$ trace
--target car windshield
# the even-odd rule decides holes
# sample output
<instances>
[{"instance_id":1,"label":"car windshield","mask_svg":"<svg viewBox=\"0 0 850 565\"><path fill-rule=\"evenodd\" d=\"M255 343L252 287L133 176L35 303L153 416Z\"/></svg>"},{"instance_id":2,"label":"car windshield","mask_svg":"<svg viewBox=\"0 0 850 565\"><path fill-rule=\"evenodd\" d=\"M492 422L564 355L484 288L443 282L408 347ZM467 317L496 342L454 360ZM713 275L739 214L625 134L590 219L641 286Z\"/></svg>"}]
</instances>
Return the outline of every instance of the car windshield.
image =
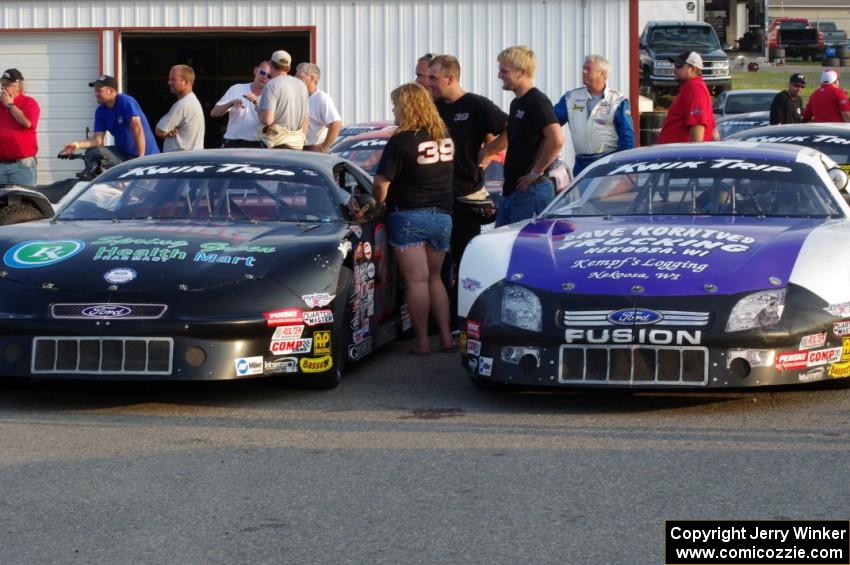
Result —
<instances>
[{"instance_id":1,"label":"car windshield","mask_svg":"<svg viewBox=\"0 0 850 565\"><path fill-rule=\"evenodd\" d=\"M257 165L216 163L173 166L143 166L121 172L109 172L92 183L57 215L58 220L188 219L204 221L221 220L239 222L320 222L340 219L339 206L334 204L329 181L316 170L302 167L264 167Z\"/></svg>"},{"instance_id":2,"label":"car windshield","mask_svg":"<svg viewBox=\"0 0 850 565\"><path fill-rule=\"evenodd\" d=\"M720 49L719 41L713 29L708 26L662 26L664 27L653 27L649 41L649 45L654 48L660 49L672 47L679 51L688 48L701 48Z\"/></svg>"},{"instance_id":3,"label":"car windshield","mask_svg":"<svg viewBox=\"0 0 850 565\"><path fill-rule=\"evenodd\" d=\"M775 92L769 92L765 93L745 93L743 94L729 93L726 99L725 110L725 114L733 114L746 113L760 111L769 111L773 100L776 94Z\"/></svg>"},{"instance_id":4,"label":"car windshield","mask_svg":"<svg viewBox=\"0 0 850 565\"><path fill-rule=\"evenodd\" d=\"M808 29L805 23L798 21L786 21L778 24L778 28L783 30L802 29Z\"/></svg>"},{"instance_id":5,"label":"car windshield","mask_svg":"<svg viewBox=\"0 0 850 565\"><path fill-rule=\"evenodd\" d=\"M557 198L543 214L550 217L572 216L675 215L695 216L700 215L782 217L828 217L842 214L826 185L810 166L793 162L757 159L727 159L645 161L611 163L595 167Z\"/></svg>"},{"instance_id":6,"label":"car windshield","mask_svg":"<svg viewBox=\"0 0 850 565\"><path fill-rule=\"evenodd\" d=\"M380 158L388 141L388 137L363 139L349 138L333 146L331 152L354 163L359 166L370 175L375 176Z\"/></svg>"}]
</instances>

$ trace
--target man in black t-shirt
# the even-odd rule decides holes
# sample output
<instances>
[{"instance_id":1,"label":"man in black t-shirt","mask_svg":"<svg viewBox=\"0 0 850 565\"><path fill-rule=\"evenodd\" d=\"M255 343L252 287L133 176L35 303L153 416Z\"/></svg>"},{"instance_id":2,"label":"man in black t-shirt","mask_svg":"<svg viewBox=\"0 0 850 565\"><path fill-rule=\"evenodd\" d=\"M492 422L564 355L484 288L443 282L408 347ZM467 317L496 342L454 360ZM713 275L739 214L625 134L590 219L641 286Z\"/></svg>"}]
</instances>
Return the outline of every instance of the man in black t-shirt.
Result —
<instances>
[{"instance_id":1,"label":"man in black t-shirt","mask_svg":"<svg viewBox=\"0 0 850 565\"><path fill-rule=\"evenodd\" d=\"M507 147L504 170L503 194L496 222L497 227L530 218L541 211L554 197L554 186L544 171L561 151L564 141L563 134L551 102L547 96L534 87L534 75L537 63L536 56L532 50L525 46L514 46L504 50L498 55L499 75L503 89L513 91L516 96L510 107L508 128L482 150L486 155Z\"/></svg>"},{"instance_id":2,"label":"man in black t-shirt","mask_svg":"<svg viewBox=\"0 0 850 565\"><path fill-rule=\"evenodd\" d=\"M787 124L800 123L804 120L802 116L803 108L801 95L802 89L806 86L805 77L801 74L792 74L789 80L789 85L787 90L780 91L773 99L770 109L770 124L774 125L779 124Z\"/></svg>"},{"instance_id":3,"label":"man in black t-shirt","mask_svg":"<svg viewBox=\"0 0 850 565\"><path fill-rule=\"evenodd\" d=\"M492 102L483 96L465 92L460 85L460 65L455 57L448 55L439 55L432 60L429 67L429 82L438 112L445 123L455 146L454 171L452 183L455 200L453 204L453 223L451 255L456 269L459 264L462 254L470 240L480 233L482 218L473 206L457 199L462 197L477 196L487 197L483 172L492 155L481 155L482 144L492 140L504 131L508 120L507 115Z\"/></svg>"}]
</instances>

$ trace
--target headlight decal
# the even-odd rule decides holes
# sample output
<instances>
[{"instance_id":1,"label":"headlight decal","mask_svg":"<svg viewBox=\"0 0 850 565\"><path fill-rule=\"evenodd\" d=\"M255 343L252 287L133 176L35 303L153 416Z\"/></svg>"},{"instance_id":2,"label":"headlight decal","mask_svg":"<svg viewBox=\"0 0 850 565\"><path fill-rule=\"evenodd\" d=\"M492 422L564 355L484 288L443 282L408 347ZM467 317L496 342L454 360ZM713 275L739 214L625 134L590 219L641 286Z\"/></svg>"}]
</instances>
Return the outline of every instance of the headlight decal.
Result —
<instances>
[{"instance_id":1,"label":"headlight decal","mask_svg":"<svg viewBox=\"0 0 850 565\"><path fill-rule=\"evenodd\" d=\"M784 309L786 290L783 288L754 293L744 297L734 306L729 316L726 327L726 332L734 332L760 328L766 328L776 325L781 319Z\"/></svg>"}]
</instances>

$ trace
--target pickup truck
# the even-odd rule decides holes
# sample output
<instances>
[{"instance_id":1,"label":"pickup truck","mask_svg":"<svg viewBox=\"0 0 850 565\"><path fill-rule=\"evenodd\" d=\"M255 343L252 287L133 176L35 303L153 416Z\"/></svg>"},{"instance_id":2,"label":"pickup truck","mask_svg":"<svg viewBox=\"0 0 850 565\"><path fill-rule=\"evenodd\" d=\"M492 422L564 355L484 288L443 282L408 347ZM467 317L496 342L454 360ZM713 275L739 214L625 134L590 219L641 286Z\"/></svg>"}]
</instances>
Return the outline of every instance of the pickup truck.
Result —
<instances>
[{"instance_id":1,"label":"pickup truck","mask_svg":"<svg viewBox=\"0 0 850 565\"><path fill-rule=\"evenodd\" d=\"M678 87L674 72L673 63L668 60L687 50L695 51L701 55L704 64L703 79L714 94L731 89L731 79L729 59L714 30L709 23L694 21L650 21L646 25L640 38L640 76L641 86L647 91L653 91L658 94L675 91Z\"/></svg>"},{"instance_id":2,"label":"pickup truck","mask_svg":"<svg viewBox=\"0 0 850 565\"><path fill-rule=\"evenodd\" d=\"M767 38L769 53L778 48L785 49L786 57L801 57L805 60L810 57L814 59L823 57L824 46L824 33L812 27L808 19L800 18L779 17L772 20L769 26Z\"/></svg>"},{"instance_id":3,"label":"pickup truck","mask_svg":"<svg viewBox=\"0 0 850 565\"><path fill-rule=\"evenodd\" d=\"M823 33L825 47L841 48L847 46L847 32L838 28L834 21L810 21L812 27Z\"/></svg>"}]
</instances>

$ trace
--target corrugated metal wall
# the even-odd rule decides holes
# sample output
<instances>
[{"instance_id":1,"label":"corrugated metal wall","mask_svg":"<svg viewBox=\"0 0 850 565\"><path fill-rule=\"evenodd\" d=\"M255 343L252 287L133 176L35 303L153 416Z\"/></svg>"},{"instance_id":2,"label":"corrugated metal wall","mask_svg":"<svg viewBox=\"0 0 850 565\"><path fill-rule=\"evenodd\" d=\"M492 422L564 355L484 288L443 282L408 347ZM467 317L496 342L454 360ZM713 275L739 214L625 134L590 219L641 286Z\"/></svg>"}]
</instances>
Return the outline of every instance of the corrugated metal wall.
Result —
<instances>
[{"instance_id":1,"label":"corrugated metal wall","mask_svg":"<svg viewBox=\"0 0 850 565\"><path fill-rule=\"evenodd\" d=\"M0 1L0 29L69 28L158 28L316 26L316 61L324 73L320 87L334 97L345 122L390 118L389 90L412 79L416 58L427 52L456 54L462 64L462 83L467 90L486 95L506 110L514 95L501 91L497 75L497 53L506 46L526 43L540 56L536 85L555 101L564 90L580 86L582 57L587 53L603 53L614 65L610 86L628 92L628 0L454 0L372 0L297 0L289 2L225 0L165 0L145 2L131 0L51 1ZM103 55L104 69L112 69L113 43L107 33Z\"/></svg>"}]
</instances>

